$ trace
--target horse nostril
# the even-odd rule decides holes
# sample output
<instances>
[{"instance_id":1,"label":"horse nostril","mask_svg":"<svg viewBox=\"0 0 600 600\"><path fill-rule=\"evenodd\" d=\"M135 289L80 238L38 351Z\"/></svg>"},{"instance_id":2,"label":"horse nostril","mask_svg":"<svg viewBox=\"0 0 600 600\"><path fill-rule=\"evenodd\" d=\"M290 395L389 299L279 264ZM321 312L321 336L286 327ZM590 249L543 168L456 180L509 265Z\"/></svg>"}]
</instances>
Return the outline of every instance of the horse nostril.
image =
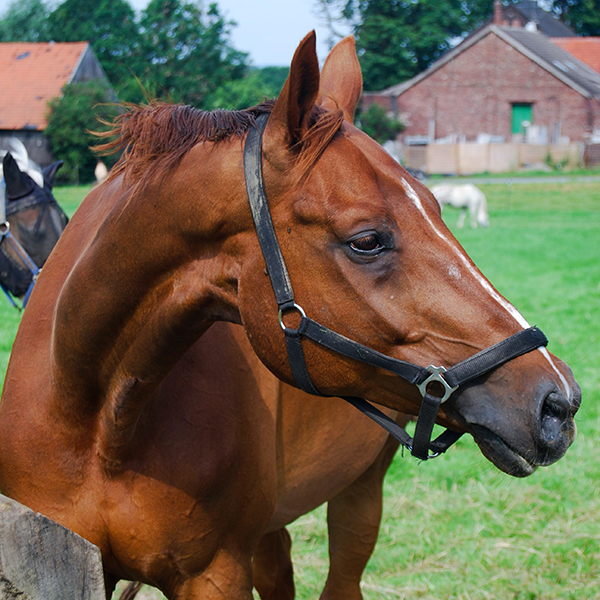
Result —
<instances>
[{"instance_id":1,"label":"horse nostril","mask_svg":"<svg viewBox=\"0 0 600 600\"><path fill-rule=\"evenodd\" d=\"M540 418L540 436L539 443L544 449L549 449L564 445L565 442L566 426L569 420L571 410L571 406L568 400L562 395L556 392L551 392L545 398L542 404Z\"/></svg>"},{"instance_id":2,"label":"horse nostril","mask_svg":"<svg viewBox=\"0 0 600 600\"><path fill-rule=\"evenodd\" d=\"M552 392L546 396L546 397L542 407L542 416L546 415L563 419L567 417L570 411L570 404L566 397L556 392Z\"/></svg>"}]
</instances>

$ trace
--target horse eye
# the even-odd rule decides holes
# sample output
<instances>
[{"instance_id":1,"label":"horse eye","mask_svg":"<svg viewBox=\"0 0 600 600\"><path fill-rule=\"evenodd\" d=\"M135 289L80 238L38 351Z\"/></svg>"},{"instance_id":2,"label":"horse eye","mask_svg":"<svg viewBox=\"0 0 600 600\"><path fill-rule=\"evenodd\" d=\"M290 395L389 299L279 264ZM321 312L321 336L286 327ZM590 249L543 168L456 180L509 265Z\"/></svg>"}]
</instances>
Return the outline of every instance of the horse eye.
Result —
<instances>
[{"instance_id":1,"label":"horse eye","mask_svg":"<svg viewBox=\"0 0 600 600\"><path fill-rule=\"evenodd\" d=\"M373 233L374 234L368 234L351 241L349 246L355 251L361 253L375 254L381 251L385 247L381 244L377 235Z\"/></svg>"}]
</instances>

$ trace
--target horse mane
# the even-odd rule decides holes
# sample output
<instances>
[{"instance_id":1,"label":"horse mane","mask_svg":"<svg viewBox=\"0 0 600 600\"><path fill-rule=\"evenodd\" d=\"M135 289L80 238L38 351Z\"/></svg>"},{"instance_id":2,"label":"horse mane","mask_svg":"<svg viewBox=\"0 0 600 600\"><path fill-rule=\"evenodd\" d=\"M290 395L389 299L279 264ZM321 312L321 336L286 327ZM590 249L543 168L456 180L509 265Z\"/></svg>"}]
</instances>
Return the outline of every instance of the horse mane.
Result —
<instances>
[{"instance_id":1,"label":"horse mane","mask_svg":"<svg viewBox=\"0 0 600 600\"><path fill-rule=\"evenodd\" d=\"M275 101L271 100L243 110L220 110L204 111L185 105L153 101L145 105L121 104L122 112L111 122L105 123L111 128L107 131L94 133L98 138L110 140L95 147L97 153L106 156L121 151L121 157L108 174L110 179L120 174L139 180L144 180L151 175L164 174L176 166L195 145L202 142L218 142L235 137L243 137L261 114L270 113ZM313 165L343 123L343 110L328 111L316 105L309 116L307 134L296 144L297 164L302 175Z\"/></svg>"}]
</instances>

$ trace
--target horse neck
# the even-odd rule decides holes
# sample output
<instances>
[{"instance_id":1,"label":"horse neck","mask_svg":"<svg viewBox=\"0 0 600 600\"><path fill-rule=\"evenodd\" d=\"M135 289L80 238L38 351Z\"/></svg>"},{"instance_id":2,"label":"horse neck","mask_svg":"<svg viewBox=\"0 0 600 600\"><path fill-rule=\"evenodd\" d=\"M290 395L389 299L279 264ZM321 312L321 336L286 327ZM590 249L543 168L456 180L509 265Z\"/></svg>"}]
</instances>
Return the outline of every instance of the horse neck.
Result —
<instances>
[{"instance_id":1,"label":"horse neck","mask_svg":"<svg viewBox=\"0 0 600 600\"><path fill-rule=\"evenodd\" d=\"M239 271L239 246L235 238L252 224L243 182L243 173L227 173L206 175L210 160L205 156L196 174L180 173L138 190L116 189L113 181L91 206L76 214L61 247L62 257L69 253L69 241L78 244L76 237L97 204L120 197L106 216L88 231L89 242L84 245L58 297L52 342L54 395L64 409L80 415L82 400L94 413L99 410L104 414L104 435L107 445L119 445L133 429L146 402L158 384L187 349L217 320L240 322L237 307L237 282Z\"/></svg>"}]
</instances>

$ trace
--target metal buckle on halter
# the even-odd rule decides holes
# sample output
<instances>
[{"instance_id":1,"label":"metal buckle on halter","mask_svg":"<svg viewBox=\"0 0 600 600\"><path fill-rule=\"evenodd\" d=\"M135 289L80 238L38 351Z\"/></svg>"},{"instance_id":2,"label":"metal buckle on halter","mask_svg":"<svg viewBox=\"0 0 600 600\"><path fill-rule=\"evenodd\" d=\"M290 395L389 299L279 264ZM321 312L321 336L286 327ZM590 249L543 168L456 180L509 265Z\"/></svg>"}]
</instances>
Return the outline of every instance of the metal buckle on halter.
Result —
<instances>
[{"instance_id":1,"label":"metal buckle on halter","mask_svg":"<svg viewBox=\"0 0 600 600\"><path fill-rule=\"evenodd\" d=\"M288 334L295 334L299 333L303 323L306 318L306 314L302 307L294 302L290 304L279 309L278 316L279 323L283 331ZM297 329L290 328L285 325L283 321L283 311L296 310L300 313L302 318L301 322Z\"/></svg>"},{"instance_id":2,"label":"metal buckle on halter","mask_svg":"<svg viewBox=\"0 0 600 600\"><path fill-rule=\"evenodd\" d=\"M447 370L444 366L437 367L430 365L425 369L432 374L427 379L420 384L416 384L423 397L425 396L429 384L433 382L438 382L444 387L444 393L441 398L440 403L445 402L453 392L457 390L459 386L450 386L444 378L443 375Z\"/></svg>"}]
</instances>

